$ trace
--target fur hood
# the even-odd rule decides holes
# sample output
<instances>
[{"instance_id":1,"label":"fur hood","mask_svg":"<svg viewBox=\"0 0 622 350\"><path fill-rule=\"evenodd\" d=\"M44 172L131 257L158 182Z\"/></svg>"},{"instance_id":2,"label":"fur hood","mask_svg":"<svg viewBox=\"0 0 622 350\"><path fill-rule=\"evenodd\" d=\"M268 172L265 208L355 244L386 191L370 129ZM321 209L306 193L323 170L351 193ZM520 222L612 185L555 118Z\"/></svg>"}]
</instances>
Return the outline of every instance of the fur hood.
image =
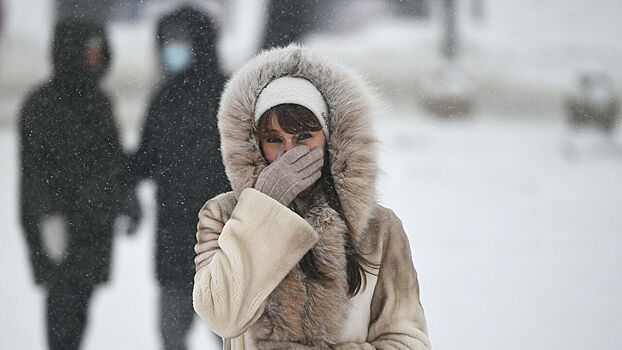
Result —
<instances>
[{"instance_id":1,"label":"fur hood","mask_svg":"<svg viewBox=\"0 0 622 350\"><path fill-rule=\"evenodd\" d=\"M345 68L330 61L319 55L296 44L286 47L264 51L249 62L230 79L222 95L218 117L223 159L228 178L237 197L245 188L253 187L260 172L267 164L261 153L254 130L253 119L256 99L264 87L273 80L285 76L303 77L313 83L320 91L326 100L329 112L328 125L330 136L327 142L332 177L346 217L352 226L357 243L361 240L374 209L376 194L375 186L378 170L376 152L376 140L372 131L371 116L376 110L375 96L365 82L356 74Z\"/></svg>"}]
</instances>

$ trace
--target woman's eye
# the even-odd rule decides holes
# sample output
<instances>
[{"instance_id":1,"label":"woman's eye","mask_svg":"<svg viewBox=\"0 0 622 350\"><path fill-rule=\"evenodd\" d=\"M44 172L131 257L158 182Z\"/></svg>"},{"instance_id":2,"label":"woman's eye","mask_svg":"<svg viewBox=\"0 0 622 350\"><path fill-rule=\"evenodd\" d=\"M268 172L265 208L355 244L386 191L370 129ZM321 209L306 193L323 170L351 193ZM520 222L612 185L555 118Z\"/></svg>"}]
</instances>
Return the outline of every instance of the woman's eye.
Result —
<instances>
[{"instance_id":1,"label":"woman's eye","mask_svg":"<svg viewBox=\"0 0 622 350\"><path fill-rule=\"evenodd\" d=\"M299 137L298 135L299 140L303 140L311 138L313 136L309 133L301 133L300 135L299 133Z\"/></svg>"},{"instance_id":2,"label":"woman's eye","mask_svg":"<svg viewBox=\"0 0 622 350\"><path fill-rule=\"evenodd\" d=\"M270 137L272 138L268 138L267 141L269 143L280 143L282 139L278 138Z\"/></svg>"}]
</instances>

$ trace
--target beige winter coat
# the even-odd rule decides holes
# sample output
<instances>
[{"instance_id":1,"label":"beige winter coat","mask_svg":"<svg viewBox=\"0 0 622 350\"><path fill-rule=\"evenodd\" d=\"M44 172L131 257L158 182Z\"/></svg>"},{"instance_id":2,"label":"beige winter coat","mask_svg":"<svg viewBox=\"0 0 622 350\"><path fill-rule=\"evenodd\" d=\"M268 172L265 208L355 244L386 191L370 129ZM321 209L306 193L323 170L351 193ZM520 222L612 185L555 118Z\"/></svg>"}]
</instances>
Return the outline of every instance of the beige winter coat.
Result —
<instances>
[{"instance_id":1,"label":"beige winter coat","mask_svg":"<svg viewBox=\"0 0 622 350\"><path fill-rule=\"evenodd\" d=\"M392 211L375 204L375 187L377 168L375 144L370 117L375 113L373 96L364 82L348 70L298 46L292 46L265 52L252 60L232 78L224 91L218 116L224 163L234 191L209 200L200 211L195 260L197 267L193 297L195 309L209 327L224 338L225 349L256 349L259 340L291 341L319 348L356 349L429 349L426 323L419 297L419 287L407 237L399 220ZM255 101L262 88L272 80L287 75L302 77L314 83L322 93L329 107L328 125L330 133L327 143L331 176L345 216L354 232L354 243L367 259L380 265L366 274L367 282L357 295L348 298L344 241L348 233L343 218L327 204L322 186L318 185L306 199L306 212L300 215L253 188L257 176L266 165L258 146L252 122ZM323 278L311 278L301 271L299 263L308 252L313 255Z\"/></svg>"}]
</instances>

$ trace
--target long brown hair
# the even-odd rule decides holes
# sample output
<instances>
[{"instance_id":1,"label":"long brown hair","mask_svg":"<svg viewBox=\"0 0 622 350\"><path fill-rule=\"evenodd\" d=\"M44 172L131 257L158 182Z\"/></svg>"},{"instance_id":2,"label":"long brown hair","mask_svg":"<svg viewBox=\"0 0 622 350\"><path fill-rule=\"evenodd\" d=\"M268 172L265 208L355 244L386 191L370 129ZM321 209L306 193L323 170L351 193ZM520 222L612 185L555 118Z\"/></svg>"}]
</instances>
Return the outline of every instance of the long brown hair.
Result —
<instances>
[{"instance_id":1,"label":"long brown hair","mask_svg":"<svg viewBox=\"0 0 622 350\"><path fill-rule=\"evenodd\" d=\"M336 211L345 223L347 231L345 242L346 266L348 285L348 295L352 296L357 294L360 290L365 288L366 282L366 272L373 274L372 269L377 268L378 264L373 263L364 257L354 242L355 233L348 219L344 214L340 199L336 191L330 168L330 159L326 151L324 166L322 170L321 184L328 197L328 203L331 208ZM267 133L276 118L281 128L288 133L293 134L306 131L322 131L322 126L314 114L308 108L295 104L283 104L272 107L261 116L257 125L257 133ZM309 251L300 262L301 270L308 276L312 278L324 278L317 267L314 255Z\"/></svg>"}]
</instances>

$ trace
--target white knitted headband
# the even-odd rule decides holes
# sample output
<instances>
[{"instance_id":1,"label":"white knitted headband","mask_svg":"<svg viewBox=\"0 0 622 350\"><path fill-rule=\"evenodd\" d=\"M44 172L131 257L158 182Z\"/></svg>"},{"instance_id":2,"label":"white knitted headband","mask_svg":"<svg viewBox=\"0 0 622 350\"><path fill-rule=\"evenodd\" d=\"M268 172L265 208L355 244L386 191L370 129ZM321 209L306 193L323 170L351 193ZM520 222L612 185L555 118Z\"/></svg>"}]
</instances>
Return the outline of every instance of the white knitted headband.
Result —
<instances>
[{"instance_id":1,"label":"white knitted headband","mask_svg":"<svg viewBox=\"0 0 622 350\"><path fill-rule=\"evenodd\" d=\"M272 107L282 104L296 104L307 108L314 114L320 123L326 137L328 137L329 133L326 121L328 117L328 107L326 102L321 93L314 84L306 79L297 77L285 76L272 81L263 89L258 97L255 105L254 122L256 124L264 113Z\"/></svg>"}]
</instances>

